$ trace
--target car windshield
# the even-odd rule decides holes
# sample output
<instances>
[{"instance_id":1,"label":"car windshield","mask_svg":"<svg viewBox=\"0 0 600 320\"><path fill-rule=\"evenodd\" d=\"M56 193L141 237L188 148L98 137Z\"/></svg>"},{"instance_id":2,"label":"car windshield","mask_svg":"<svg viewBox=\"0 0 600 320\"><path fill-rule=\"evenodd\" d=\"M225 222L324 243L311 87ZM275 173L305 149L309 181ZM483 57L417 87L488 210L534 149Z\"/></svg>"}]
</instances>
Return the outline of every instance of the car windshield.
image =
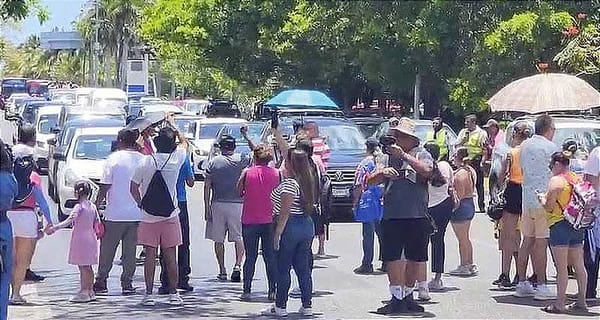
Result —
<instances>
[{"instance_id":1,"label":"car windshield","mask_svg":"<svg viewBox=\"0 0 600 320\"><path fill-rule=\"evenodd\" d=\"M246 141L242 138L240 130L241 126L246 123L237 123L235 124L227 124L223 130L221 135L228 134L235 138L238 144L246 144ZM248 124L248 137L253 141L259 142L263 126L262 124L254 123L252 124Z\"/></svg>"},{"instance_id":2,"label":"car windshield","mask_svg":"<svg viewBox=\"0 0 600 320\"><path fill-rule=\"evenodd\" d=\"M585 150L590 151L594 148L600 144L600 128L580 127L563 127L557 126L553 139L554 143L560 146L568 139L574 139L580 143L583 146Z\"/></svg>"},{"instance_id":3,"label":"car windshield","mask_svg":"<svg viewBox=\"0 0 600 320\"><path fill-rule=\"evenodd\" d=\"M58 114L44 114L39 117L38 128L38 133L43 134L50 134L52 128L56 127L56 126L58 122Z\"/></svg>"},{"instance_id":4,"label":"car windshield","mask_svg":"<svg viewBox=\"0 0 600 320\"><path fill-rule=\"evenodd\" d=\"M121 114L105 114L95 113L91 114L83 113L69 113L66 118L66 122L76 119L83 118L90 115L98 116L102 116L105 119L123 120L123 124L125 123L125 119L123 115Z\"/></svg>"},{"instance_id":5,"label":"car windshield","mask_svg":"<svg viewBox=\"0 0 600 320\"><path fill-rule=\"evenodd\" d=\"M97 160L106 159L111 152L112 141L117 138L113 135L87 135L78 137L75 147L73 158L76 159Z\"/></svg>"},{"instance_id":6,"label":"car windshield","mask_svg":"<svg viewBox=\"0 0 600 320\"><path fill-rule=\"evenodd\" d=\"M325 141L332 151L351 151L364 152L365 148L365 139L356 126L338 123L328 126L322 126L319 128L321 136L325 137Z\"/></svg>"},{"instance_id":7,"label":"car windshield","mask_svg":"<svg viewBox=\"0 0 600 320\"><path fill-rule=\"evenodd\" d=\"M371 137L376 132L379 127L379 124L371 123L367 124L356 124L363 135L363 136L367 137Z\"/></svg>"},{"instance_id":8,"label":"car windshield","mask_svg":"<svg viewBox=\"0 0 600 320\"><path fill-rule=\"evenodd\" d=\"M177 119L175 120L177 128L181 132L182 132L187 139L195 139L195 135L197 126L197 123L195 119Z\"/></svg>"},{"instance_id":9,"label":"car windshield","mask_svg":"<svg viewBox=\"0 0 600 320\"><path fill-rule=\"evenodd\" d=\"M185 107L186 111L190 112L199 113L203 113L205 109L205 107L209 104L205 103L186 103Z\"/></svg>"},{"instance_id":10,"label":"car windshield","mask_svg":"<svg viewBox=\"0 0 600 320\"><path fill-rule=\"evenodd\" d=\"M224 124L222 123L213 123L209 124L201 124L200 128L199 137L201 139L206 139L215 138L218 132Z\"/></svg>"}]
</instances>

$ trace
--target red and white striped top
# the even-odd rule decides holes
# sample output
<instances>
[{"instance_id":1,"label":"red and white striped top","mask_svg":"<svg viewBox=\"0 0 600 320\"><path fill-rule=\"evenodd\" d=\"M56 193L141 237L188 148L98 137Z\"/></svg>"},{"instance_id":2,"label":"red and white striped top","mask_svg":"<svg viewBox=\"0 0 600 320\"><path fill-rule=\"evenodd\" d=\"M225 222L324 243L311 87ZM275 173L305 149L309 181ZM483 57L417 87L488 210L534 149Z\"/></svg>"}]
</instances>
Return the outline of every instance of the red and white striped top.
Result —
<instances>
[{"instance_id":1,"label":"red and white striped top","mask_svg":"<svg viewBox=\"0 0 600 320\"><path fill-rule=\"evenodd\" d=\"M330 148L325 142L323 138L318 137L312 139L313 150L313 154L319 157L325 168L329 167L328 166L328 162L330 158L331 149Z\"/></svg>"}]
</instances>

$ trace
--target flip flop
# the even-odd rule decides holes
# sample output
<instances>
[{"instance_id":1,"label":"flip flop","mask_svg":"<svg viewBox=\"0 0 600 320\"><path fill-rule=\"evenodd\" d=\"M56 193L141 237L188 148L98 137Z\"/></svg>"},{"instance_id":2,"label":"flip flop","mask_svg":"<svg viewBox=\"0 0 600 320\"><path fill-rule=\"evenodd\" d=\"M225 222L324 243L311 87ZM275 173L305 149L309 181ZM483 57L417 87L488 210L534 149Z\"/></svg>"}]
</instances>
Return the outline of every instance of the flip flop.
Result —
<instances>
[{"instance_id":1,"label":"flip flop","mask_svg":"<svg viewBox=\"0 0 600 320\"><path fill-rule=\"evenodd\" d=\"M588 311L588 307L586 306L581 306L576 302L566 306L566 311L570 312L583 313L587 313Z\"/></svg>"},{"instance_id":2,"label":"flip flop","mask_svg":"<svg viewBox=\"0 0 600 320\"><path fill-rule=\"evenodd\" d=\"M17 298L12 298L9 300L9 304L15 306L25 305L27 302L26 300L21 297Z\"/></svg>"},{"instance_id":3,"label":"flip flop","mask_svg":"<svg viewBox=\"0 0 600 320\"><path fill-rule=\"evenodd\" d=\"M543 311L552 314L563 314L567 311L566 310L562 310L558 309L555 305L551 304L541 309Z\"/></svg>"}]
</instances>

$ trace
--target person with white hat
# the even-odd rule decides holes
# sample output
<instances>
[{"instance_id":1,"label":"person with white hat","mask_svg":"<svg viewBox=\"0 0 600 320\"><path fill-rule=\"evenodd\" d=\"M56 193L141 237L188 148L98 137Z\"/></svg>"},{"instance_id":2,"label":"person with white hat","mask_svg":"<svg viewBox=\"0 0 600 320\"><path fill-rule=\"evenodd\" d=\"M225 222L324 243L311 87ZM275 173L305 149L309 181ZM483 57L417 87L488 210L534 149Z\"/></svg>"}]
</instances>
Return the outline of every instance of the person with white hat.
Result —
<instances>
[{"instance_id":1,"label":"person with white hat","mask_svg":"<svg viewBox=\"0 0 600 320\"><path fill-rule=\"evenodd\" d=\"M388 304L378 309L377 313L386 315L398 313L415 312L424 312L424 308L416 303L413 299L414 286L419 278L419 272L424 269L428 256L427 249L430 236L434 230L427 213L428 209L428 183L433 171L433 158L427 151L419 147L420 141L415 132L416 123L408 118L400 118L397 126L391 127L387 135L381 138L380 142L383 146L383 151L389 155L387 162L383 168L378 170L368 178L368 185L385 184L384 201L384 210L381 226L383 248L382 257L386 264L389 281L389 287L392 298Z\"/></svg>"}]
</instances>

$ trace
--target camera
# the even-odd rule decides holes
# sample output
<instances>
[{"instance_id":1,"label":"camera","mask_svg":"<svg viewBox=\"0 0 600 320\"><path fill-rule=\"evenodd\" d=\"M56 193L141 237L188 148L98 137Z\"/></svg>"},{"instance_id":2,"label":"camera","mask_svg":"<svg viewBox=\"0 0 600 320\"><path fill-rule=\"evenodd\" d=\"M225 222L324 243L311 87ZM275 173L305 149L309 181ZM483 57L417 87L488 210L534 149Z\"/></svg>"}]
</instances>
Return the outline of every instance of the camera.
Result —
<instances>
[{"instance_id":1,"label":"camera","mask_svg":"<svg viewBox=\"0 0 600 320\"><path fill-rule=\"evenodd\" d=\"M388 155L390 154L390 150L389 147L397 142L396 138L392 136L388 135L384 135L386 136L382 136L379 140L379 143L383 152Z\"/></svg>"}]
</instances>

